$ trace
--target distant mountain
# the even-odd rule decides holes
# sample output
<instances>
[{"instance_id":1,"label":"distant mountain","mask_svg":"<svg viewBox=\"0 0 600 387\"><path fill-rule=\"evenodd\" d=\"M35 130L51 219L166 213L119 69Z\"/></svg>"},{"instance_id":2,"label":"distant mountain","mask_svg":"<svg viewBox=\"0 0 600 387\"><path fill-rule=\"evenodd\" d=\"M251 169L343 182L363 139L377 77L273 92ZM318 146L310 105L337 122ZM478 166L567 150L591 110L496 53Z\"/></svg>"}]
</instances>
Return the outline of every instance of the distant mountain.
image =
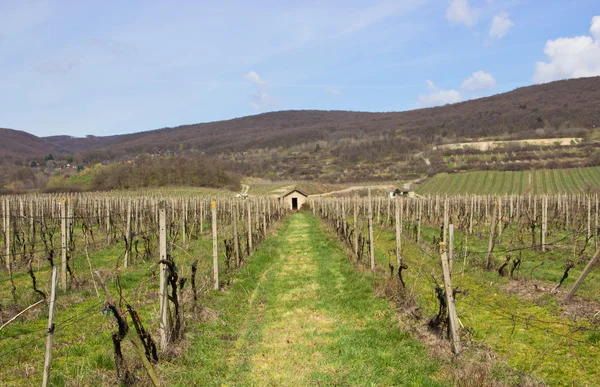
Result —
<instances>
[{"instance_id":1,"label":"distant mountain","mask_svg":"<svg viewBox=\"0 0 600 387\"><path fill-rule=\"evenodd\" d=\"M222 121L182 126L116 136L76 138L65 136L40 138L21 132L3 130L0 146L0 156L8 154L30 157L54 152L79 153L86 160L115 160L129 158L142 152L152 153L165 152L193 154L224 154L244 152L255 149L291 148L325 141L332 147L342 144L345 148L383 142L377 152L393 152L385 146L391 143L411 144L411 150L428 149L432 144L463 141L476 138L513 138L570 136L584 134L585 130L600 125L600 110L597 106L600 99L600 77L567 80L520 88L510 92L445 106L401 112L376 113L341 111L280 111Z\"/></svg>"},{"instance_id":2,"label":"distant mountain","mask_svg":"<svg viewBox=\"0 0 600 387\"><path fill-rule=\"evenodd\" d=\"M54 152L55 153L66 152L66 149L59 150L56 145L46 140L25 132L10 129L0 128L0 158L9 158L13 157L24 158L28 158L44 156Z\"/></svg>"}]
</instances>

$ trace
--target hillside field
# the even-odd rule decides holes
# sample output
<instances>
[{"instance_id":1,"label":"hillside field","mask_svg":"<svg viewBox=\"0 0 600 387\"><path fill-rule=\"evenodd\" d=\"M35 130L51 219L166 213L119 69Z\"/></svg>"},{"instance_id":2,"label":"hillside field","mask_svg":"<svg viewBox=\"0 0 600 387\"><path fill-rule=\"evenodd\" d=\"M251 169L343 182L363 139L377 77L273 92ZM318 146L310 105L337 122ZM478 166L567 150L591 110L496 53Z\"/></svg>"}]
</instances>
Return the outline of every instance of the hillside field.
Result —
<instances>
[{"instance_id":1,"label":"hillside field","mask_svg":"<svg viewBox=\"0 0 600 387\"><path fill-rule=\"evenodd\" d=\"M484 171L450 174L438 174L419 185L416 191L422 194L544 194L569 193L587 193L594 192L600 189L600 167L588 167L586 168L556 169L520 171Z\"/></svg>"}]
</instances>

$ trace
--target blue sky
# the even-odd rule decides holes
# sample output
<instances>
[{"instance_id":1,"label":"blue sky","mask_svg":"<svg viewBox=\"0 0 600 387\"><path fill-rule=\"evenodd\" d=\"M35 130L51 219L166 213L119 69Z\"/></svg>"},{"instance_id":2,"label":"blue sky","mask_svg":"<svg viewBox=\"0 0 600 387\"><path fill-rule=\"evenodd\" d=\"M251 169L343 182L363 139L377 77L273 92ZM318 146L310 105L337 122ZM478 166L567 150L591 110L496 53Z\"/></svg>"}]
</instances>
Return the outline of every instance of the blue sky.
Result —
<instances>
[{"instance_id":1,"label":"blue sky","mask_svg":"<svg viewBox=\"0 0 600 387\"><path fill-rule=\"evenodd\" d=\"M508 91L521 86L574 77L600 75L600 0L463 0L329 1L54 1L0 0L0 127L24 130L40 136L63 134L78 136L126 133L185 124L221 120L275 110L306 109L377 111L399 111L460 101Z\"/></svg>"}]
</instances>

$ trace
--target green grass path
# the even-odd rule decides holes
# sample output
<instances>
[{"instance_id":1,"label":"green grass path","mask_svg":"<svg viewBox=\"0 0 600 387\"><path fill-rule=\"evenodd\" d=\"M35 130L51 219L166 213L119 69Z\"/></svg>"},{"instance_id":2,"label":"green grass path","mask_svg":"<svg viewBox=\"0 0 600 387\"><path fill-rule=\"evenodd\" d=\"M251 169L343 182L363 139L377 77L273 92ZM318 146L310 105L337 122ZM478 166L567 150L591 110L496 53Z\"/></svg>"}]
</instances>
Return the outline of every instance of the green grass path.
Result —
<instances>
[{"instance_id":1,"label":"green grass path","mask_svg":"<svg viewBox=\"0 0 600 387\"><path fill-rule=\"evenodd\" d=\"M374 297L372 278L357 271L349 262L343 250L317 219L306 213L297 213L286 219L278 233L266 240L226 291L216 292L206 301L208 307L219 312L218 317L195 327L189 354L163 369L173 385L255 385L259 386L324 385L440 385L436 377L438 366L428 355L426 349L399 328L396 314L387 301Z\"/></svg>"}]
</instances>

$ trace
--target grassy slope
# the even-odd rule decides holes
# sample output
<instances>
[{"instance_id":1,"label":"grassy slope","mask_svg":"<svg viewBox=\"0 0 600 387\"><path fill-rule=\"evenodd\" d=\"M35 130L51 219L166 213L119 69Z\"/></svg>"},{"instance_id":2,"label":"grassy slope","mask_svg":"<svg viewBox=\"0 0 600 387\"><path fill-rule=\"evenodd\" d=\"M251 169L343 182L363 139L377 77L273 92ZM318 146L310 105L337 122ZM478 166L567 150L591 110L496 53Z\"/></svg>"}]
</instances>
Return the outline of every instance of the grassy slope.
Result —
<instances>
[{"instance_id":1,"label":"grassy slope","mask_svg":"<svg viewBox=\"0 0 600 387\"><path fill-rule=\"evenodd\" d=\"M166 369L170 385L190 385L197 382L206 385L323 385L438 385L433 379L437 366L427 355L424 348L399 329L396 315L385 300L374 298L372 278L361 275L355 270L338 244L327 237L318 220L305 213L298 213L287 219L282 230L263 244L247 266L236 278L231 287L222 293L212 294L207 306L220 312L217 319L199 324L193 330L197 332L188 355Z\"/></svg>"},{"instance_id":2,"label":"grassy slope","mask_svg":"<svg viewBox=\"0 0 600 387\"><path fill-rule=\"evenodd\" d=\"M581 193L600 189L600 167L522 171L484 171L450 174L441 174L437 175L418 186L417 191L422 194L528 194Z\"/></svg>"}]
</instances>

